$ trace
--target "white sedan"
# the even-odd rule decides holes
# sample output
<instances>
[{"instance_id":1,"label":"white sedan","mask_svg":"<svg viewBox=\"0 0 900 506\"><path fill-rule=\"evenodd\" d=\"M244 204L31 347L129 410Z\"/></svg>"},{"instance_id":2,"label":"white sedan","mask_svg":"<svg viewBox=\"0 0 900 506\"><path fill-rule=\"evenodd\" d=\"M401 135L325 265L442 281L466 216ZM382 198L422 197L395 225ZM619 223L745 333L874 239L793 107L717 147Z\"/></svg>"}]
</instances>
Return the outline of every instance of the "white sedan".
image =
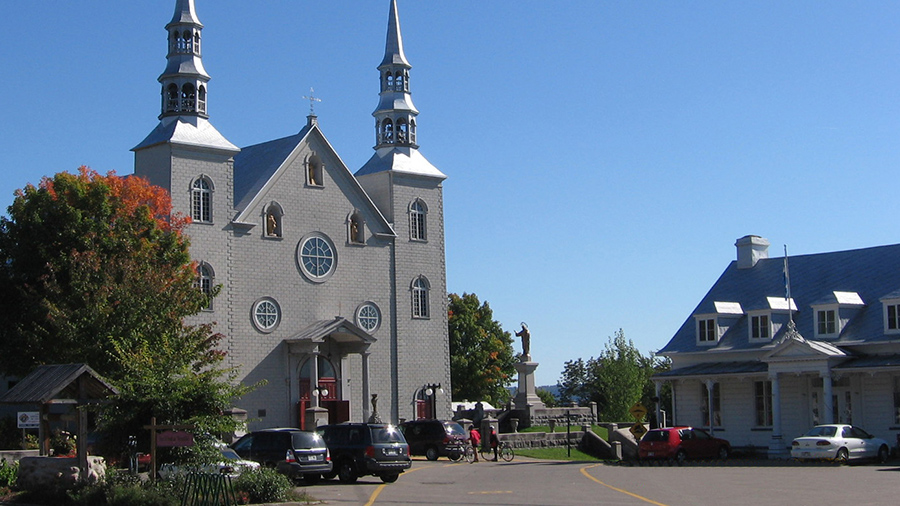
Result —
<instances>
[{"instance_id":1,"label":"white sedan","mask_svg":"<svg viewBox=\"0 0 900 506\"><path fill-rule=\"evenodd\" d=\"M862 429L854 426L842 424L817 425L801 437L794 439L791 445L791 457L802 460L813 459L826 459L844 463L850 460L865 459L871 458L883 463L889 458L890 450L887 442L868 433Z\"/></svg>"},{"instance_id":2,"label":"white sedan","mask_svg":"<svg viewBox=\"0 0 900 506\"><path fill-rule=\"evenodd\" d=\"M207 473L218 473L227 475L232 478L235 478L245 471L259 469L261 464L254 462L241 459L239 455L230 448L220 448L222 460L215 464L209 464L198 467L180 467L174 464L163 464L158 471L158 475L163 479L168 479L193 471Z\"/></svg>"}]
</instances>

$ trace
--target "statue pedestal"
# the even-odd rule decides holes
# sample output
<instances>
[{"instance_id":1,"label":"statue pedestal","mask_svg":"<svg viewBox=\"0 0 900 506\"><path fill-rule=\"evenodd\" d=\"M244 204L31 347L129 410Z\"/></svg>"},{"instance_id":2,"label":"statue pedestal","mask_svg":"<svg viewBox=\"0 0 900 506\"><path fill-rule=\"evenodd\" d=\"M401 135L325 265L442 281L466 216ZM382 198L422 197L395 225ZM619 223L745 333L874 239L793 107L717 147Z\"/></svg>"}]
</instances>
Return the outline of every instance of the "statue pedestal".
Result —
<instances>
[{"instance_id":1,"label":"statue pedestal","mask_svg":"<svg viewBox=\"0 0 900 506\"><path fill-rule=\"evenodd\" d=\"M537 395L535 389L534 372L539 364L535 362L528 361L515 364L519 379L518 388L518 392L514 400L514 405L517 410L525 410L545 407L543 403Z\"/></svg>"}]
</instances>

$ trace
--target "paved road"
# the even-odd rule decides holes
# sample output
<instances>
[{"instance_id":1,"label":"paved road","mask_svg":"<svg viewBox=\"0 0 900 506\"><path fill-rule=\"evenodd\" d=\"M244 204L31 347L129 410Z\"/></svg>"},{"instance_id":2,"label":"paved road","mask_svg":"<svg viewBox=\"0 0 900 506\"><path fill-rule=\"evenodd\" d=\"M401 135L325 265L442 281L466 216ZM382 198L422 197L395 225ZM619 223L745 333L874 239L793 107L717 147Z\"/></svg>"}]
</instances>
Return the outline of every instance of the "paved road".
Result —
<instances>
[{"instance_id":1,"label":"paved road","mask_svg":"<svg viewBox=\"0 0 900 506\"><path fill-rule=\"evenodd\" d=\"M577 463L534 460L518 458L512 463L480 462L476 464L456 464L443 459L434 463L416 459L411 470L403 474L396 483L384 485L375 477L362 477L356 485L344 485L332 480L306 489L311 495L330 504L395 505L575 505L598 504L613 506L712 506L842 504L857 506L900 505L900 467L893 465L822 466L818 465L793 466L730 462L725 465L696 465L681 467L633 467L583 462Z\"/></svg>"}]
</instances>

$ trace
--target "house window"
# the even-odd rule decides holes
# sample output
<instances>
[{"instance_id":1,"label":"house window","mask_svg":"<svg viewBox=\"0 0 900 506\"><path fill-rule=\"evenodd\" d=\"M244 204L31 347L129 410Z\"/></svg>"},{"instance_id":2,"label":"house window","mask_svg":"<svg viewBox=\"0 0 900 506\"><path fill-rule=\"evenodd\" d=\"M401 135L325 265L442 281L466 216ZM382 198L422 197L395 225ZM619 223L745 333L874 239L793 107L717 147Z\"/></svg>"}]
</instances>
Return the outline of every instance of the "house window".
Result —
<instances>
[{"instance_id":1,"label":"house window","mask_svg":"<svg viewBox=\"0 0 900 506\"><path fill-rule=\"evenodd\" d=\"M278 304L272 299L268 298L264 298L257 301L253 307L253 322L257 329L263 332L271 332L277 327L280 320L280 310Z\"/></svg>"},{"instance_id":2,"label":"house window","mask_svg":"<svg viewBox=\"0 0 900 506\"><path fill-rule=\"evenodd\" d=\"M429 318L429 307L428 300L429 284L425 278L420 277L413 282L412 291L412 314L413 318Z\"/></svg>"},{"instance_id":3,"label":"house window","mask_svg":"<svg viewBox=\"0 0 900 506\"><path fill-rule=\"evenodd\" d=\"M713 383L712 397L713 417L714 426L718 427L722 424L721 419L720 396L720 387L719 383ZM703 422L705 426L710 427L709 404L709 391L706 383L701 383L702 401L701 409L703 416Z\"/></svg>"},{"instance_id":4,"label":"house window","mask_svg":"<svg viewBox=\"0 0 900 506\"><path fill-rule=\"evenodd\" d=\"M768 315L760 315L751 317L751 338L756 339L766 339L770 338L770 332L769 319Z\"/></svg>"},{"instance_id":5,"label":"house window","mask_svg":"<svg viewBox=\"0 0 900 506\"><path fill-rule=\"evenodd\" d=\"M819 310L817 313L817 331L818 335L831 335L836 334L836 329L835 310Z\"/></svg>"},{"instance_id":6,"label":"house window","mask_svg":"<svg viewBox=\"0 0 900 506\"><path fill-rule=\"evenodd\" d=\"M900 305L896 304L885 305L886 313L886 331L900 331Z\"/></svg>"},{"instance_id":7,"label":"house window","mask_svg":"<svg viewBox=\"0 0 900 506\"><path fill-rule=\"evenodd\" d=\"M211 187L208 181L204 178L199 178L193 183L192 192L192 219L196 222L211 223Z\"/></svg>"},{"instance_id":8,"label":"house window","mask_svg":"<svg viewBox=\"0 0 900 506\"><path fill-rule=\"evenodd\" d=\"M717 332L715 319L702 319L698 321L698 340L702 343L713 343L717 341Z\"/></svg>"},{"instance_id":9,"label":"house window","mask_svg":"<svg viewBox=\"0 0 900 506\"><path fill-rule=\"evenodd\" d=\"M893 421L895 425L900 425L900 375L893 378L894 383L893 386Z\"/></svg>"},{"instance_id":10,"label":"house window","mask_svg":"<svg viewBox=\"0 0 900 506\"><path fill-rule=\"evenodd\" d=\"M772 426L773 422L772 413L772 381L759 381L755 382L756 418L756 426L763 427L767 427Z\"/></svg>"},{"instance_id":11,"label":"house window","mask_svg":"<svg viewBox=\"0 0 900 506\"><path fill-rule=\"evenodd\" d=\"M411 240L420 241L426 241L426 227L427 209L422 201L416 199L410 206L409 214L410 216L410 236Z\"/></svg>"}]
</instances>

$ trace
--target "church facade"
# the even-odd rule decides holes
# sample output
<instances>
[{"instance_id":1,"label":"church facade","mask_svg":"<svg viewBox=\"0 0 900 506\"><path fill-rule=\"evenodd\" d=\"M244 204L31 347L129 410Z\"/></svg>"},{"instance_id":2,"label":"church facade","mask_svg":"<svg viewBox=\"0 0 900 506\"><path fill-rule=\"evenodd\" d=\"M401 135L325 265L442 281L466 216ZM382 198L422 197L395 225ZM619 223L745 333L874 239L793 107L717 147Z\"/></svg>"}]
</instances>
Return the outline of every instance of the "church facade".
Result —
<instances>
[{"instance_id":1,"label":"church facade","mask_svg":"<svg viewBox=\"0 0 900 506\"><path fill-rule=\"evenodd\" d=\"M198 288L208 292L219 286L220 293L190 323L215 322L215 330L224 334L228 364L239 367L242 383L266 382L234 405L247 411L251 429L278 426L313 427L317 424L367 420L374 415L386 422L450 414L450 385L442 185L446 176L418 152L417 112L410 94L410 65L404 53L396 0L390 0L385 55L372 79L378 79L375 152L367 163L354 171L344 165L311 113L298 133L240 149L225 138L209 121L209 77L202 63L202 29L193 0L176 0L175 14L166 27L168 38L167 67L160 76L161 110L157 127L135 147L135 174L169 190L174 210L193 218L187 229L198 270Z\"/></svg>"}]
</instances>

